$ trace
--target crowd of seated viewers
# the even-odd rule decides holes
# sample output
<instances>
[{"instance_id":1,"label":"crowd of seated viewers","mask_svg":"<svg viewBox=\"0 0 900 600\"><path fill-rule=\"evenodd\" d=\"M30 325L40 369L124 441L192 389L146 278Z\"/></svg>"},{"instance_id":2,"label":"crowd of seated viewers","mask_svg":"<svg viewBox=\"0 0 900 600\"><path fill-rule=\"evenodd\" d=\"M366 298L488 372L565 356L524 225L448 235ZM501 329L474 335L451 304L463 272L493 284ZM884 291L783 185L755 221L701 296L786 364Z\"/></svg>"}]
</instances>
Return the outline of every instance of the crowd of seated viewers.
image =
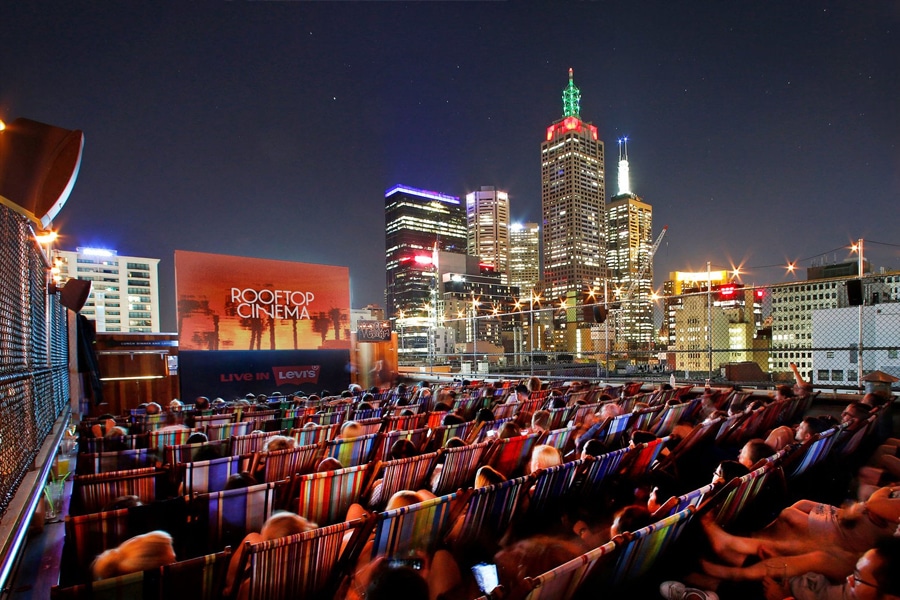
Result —
<instances>
[{"instance_id":1,"label":"crowd of seated viewers","mask_svg":"<svg viewBox=\"0 0 900 600\"><path fill-rule=\"evenodd\" d=\"M885 404L886 398L870 393L862 401L849 403L839 420L825 415L800 415L733 447L713 446L709 454L694 461L697 473L656 472L639 480L617 481L600 501L566 503L537 519L516 518L488 544L464 544L464 517L458 513L440 547L411 551L399 565L390 557L372 558L373 532L337 590L338 599L411 598L474 598L482 594L469 567L480 562L496 564L501 587L494 596L515 599L528 594L525 578L537 576L609 541L620 541L666 514L680 493L711 484L707 497L789 449L807 443L838 425L841 445L867 424L872 408ZM413 416L419 412L444 413L439 426L450 427L473 421L474 432L448 438L439 446L418 446L405 437L392 442L384 461L410 459L427 452L464 447L485 439L496 443L534 433L537 437L520 473L505 472L487 464L480 465L469 485L478 490L580 459L593 460L615 450L664 441L656 461L663 461L694 428L763 410L771 403L810 396L813 388L797 374L796 386L779 386L772 396L732 394L733 401L723 404L726 393L708 388L699 394L676 396L666 384L631 404L615 389L599 390L588 381L550 387L535 377L507 385L429 387L424 383L387 392L353 386L336 396L330 394L279 396L278 402L325 411L340 408ZM690 549L698 560L675 581L665 582L658 591L663 598L726 598L732 582L757 582L756 597L776 599L900 598L900 508L900 476L900 439L887 438L853 476L856 498L842 505L803 499L786 506L767 526L737 534L716 523L712 510L699 515L701 541ZM90 570L94 579L104 579L176 562L172 537L165 531L152 531L130 539L96 557ZM189 429L198 416L238 409L249 412L270 408L272 397L249 395L233 402L199 397L190 406L173 399L165 409L154 401L140 407L140 415L160 415L158 430ZM373 476L366 496L347 509L347 522L372 514L376 507L389 511L431 500L447 466L442 451L420 489L399 491L385 498L383 478ZM604 435L613 419L649 408L656 393L665 398L665 409L696 398L694 409L670 431L630 430L609 446ZM266 453L296 447L297 439L286 431L269 436L249 469L229 476L224 490L250 487L264 481ZM314 530L318 525L293 512L275 511L258 532L249 532L243 540L252 544ZM224 588L225 597L247 597L248 573L241 571L246 546L241 542L231 556ZM546 443L557 410L597 403L590 411L560 426L572 428L572 435L559 447ZM111 414L97 420L86 435L114 440L129 434L128 425ZM221 457L203 432L196 431L187 440L187 444L205 444L193 457L198 462ZM521 405L536 397L543 400L532 409L498 421L493 411L506 404ZM363 422L346 419L334 437L351 441L366 434ZM331 455L318 461L315 472L326 473L349 467ZM528 514L534 483L523 495L516 516ZM140 504L136 497L124 497L104 508L110 510ZM470 414L459 407L459 398L482 399ZM581 470L570 484L576 488L584 484Z\"/></svg>"}]
</instances>

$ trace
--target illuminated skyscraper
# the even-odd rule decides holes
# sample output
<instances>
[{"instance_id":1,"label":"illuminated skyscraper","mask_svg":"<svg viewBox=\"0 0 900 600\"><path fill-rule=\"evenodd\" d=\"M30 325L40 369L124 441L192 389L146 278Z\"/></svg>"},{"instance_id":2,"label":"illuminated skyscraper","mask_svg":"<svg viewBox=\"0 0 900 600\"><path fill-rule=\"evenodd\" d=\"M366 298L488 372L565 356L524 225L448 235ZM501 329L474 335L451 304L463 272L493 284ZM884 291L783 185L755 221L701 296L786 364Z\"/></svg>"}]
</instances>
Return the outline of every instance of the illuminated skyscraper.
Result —
<instances>
[{"instance_id":1,"label":"illuminated skyscraper","mask_svg":"<svg viewBox=\"0 0 900 600\"><path fill-rule=\"evenodd\" d=\"M54 252L55 266L60 269L60 281L64 284L69 277L92 281L91 295L79 313L94 321L97 332L133 332L147 333L160 332L158 267L159 259L125 256L119 256L115 250L78 247L75 252L59 250Z\"/></svg>"},{"instance_id":2,"label":"illuminated skyscraper","mask_svg":"<svg viewBox=\"0 0 900 600\"><path fill-rule=\"evenodd\" d=\"M511 224L510 229L510 273L509 284L519 288L521 297L527 296L531 290L535 290L538 286L540 281L540 229L537 223L526 223L524 224Z\"/></svg>"},{"instance_id":3,"label":"illuminated skyscraper","mask_svg":"<svg viewBox=\"0 0 900 600\"><path fill-rule=\"evenodd\" d=\"M602 287L606 274L604 143L599 139L597 127L580 119L580 91L573 83L573 72L570 68L568 85L563 92L563 117L547 128L545 139L541 146L542 179L543 261L545 297L559 297L570 291L579 294L586 289Z\"/></svg>"},{"instance_id":4,"label":"illuminated skyscraper","mask_svg":"<svg viewBox=\"0 0 900 600\"><path fill-rule=\"evenodd\" d=\"M627 153L627 139L621 139L619 143L618 183L619 193L611 199L607 207L607 247L606 260L609 271L610 300L615 298L614 290L621 296L631 289L630 296L617 314L617 329L616 342L622 350L648 350L653 339L652 304L651 300L653 273L650 253L652 246L652 207L631 191Z\"/></svg>"},{"instance_id":5,"label":"illuminated skyscraper","mask_svg":"<svg viewBox=\"0 0 900 600\"><path fill-rule=\"evenodd\" d=\"M466 216L458 197L396 184L385 192L386 270L386 295L387 317L394 321L401 333L400 350L404 356L422 358L428 351L428 330L434 324L427 315L433 310L438 287L437 274L437 251L465 254L467 241Z\"/></svg>"},{"instance_id":6,"label":"illuminated skyscraper","mask_svg":"<svg viewBox=\"0 0 900 600\"><path fill-rule=\"evenodd\" d=\"M482 186L480 190L466 195L466 211L468 235L468 254L479 257L483 265L487 266L500 276L501 282L507 283L509 276L510 231L509 226L509 199L507 193L488 186Z\"/></svg>"}]
</instances>

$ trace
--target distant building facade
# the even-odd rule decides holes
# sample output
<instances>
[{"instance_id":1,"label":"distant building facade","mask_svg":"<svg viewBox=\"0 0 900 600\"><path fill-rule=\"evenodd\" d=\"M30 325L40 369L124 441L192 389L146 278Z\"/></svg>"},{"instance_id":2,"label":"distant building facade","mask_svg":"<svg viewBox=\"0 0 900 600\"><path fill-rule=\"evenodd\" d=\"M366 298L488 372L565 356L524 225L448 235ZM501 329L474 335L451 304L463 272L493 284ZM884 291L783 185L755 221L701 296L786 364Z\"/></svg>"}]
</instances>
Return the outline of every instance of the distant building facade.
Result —
<instances>
[{"instance_id":1,"label":"distant building facade","mask_svg":"<svg viewBox=\"0 0 900 600\"><path fill-rule=\"evenodd\" d=\"M522 224L511 224L510 229L510 271L509 284L518 288L521 295L526 298L532 291L539 289L541 272L540 253L540 226L536 223L526 223Z\"/></svg>"},{"instance_id":2,"label":"distant building facade","mask_svg":"<svg viewBox=\"0 0 900 600\"><path fill-rule=\"evenodd\" d=\"M509 279L510 239L510 210L508 193L491 186L482 186L479 191L466 194L466 210L468 237L468 254L480 257L482 264L490 268L499 275L503 283L507 283Z\"/></svg>"},{"instance_id":3,"label":"distant building facade","mask_svg":"<svg viewBox=\"0 0 900 600\"><path fill-rule=\"evenodd\" d=\"M160 259L143 257L119 256L116 250L80 247L76 251L54 250L54 265L58 268L61 284L71 277L92 281L92 292L80 313L95 322L97 332L118 332L155 333L160 331L158 265Z\"/></svg>"}]
</instances>

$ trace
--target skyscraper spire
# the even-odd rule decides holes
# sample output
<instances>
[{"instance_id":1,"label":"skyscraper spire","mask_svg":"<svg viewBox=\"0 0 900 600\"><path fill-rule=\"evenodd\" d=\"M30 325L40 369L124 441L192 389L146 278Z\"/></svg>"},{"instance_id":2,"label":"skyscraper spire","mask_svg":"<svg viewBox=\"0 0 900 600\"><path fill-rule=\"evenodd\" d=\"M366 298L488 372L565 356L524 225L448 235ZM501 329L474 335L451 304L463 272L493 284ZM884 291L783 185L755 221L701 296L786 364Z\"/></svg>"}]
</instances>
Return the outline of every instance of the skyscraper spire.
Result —
<instances>
[{"instance_id":1,"label":"skyscraper spire","mask_svg":"<svg viewBox=\"0 0 900 600\"><path fill-rule=\"evenodd\" d=\"M569 73L569 81L567 87L564 89L562 97L563 103L563 117L575 117L580 118L580 90L574 85L573 76L573 70L570 66Z\"/></svg>"},{"instance_id":2,"label":"skyscraper spire","mask_svg":"<svg viewBox=\"0 0 900 600\"><path fill-rule=\"evenodd\" d=\"M629 164L627 154L627 137L618 139L619 151L618 172L617 176L618 182L619 196L624 195L631 194L629 170Z\"/></svg>"}]
</instances>

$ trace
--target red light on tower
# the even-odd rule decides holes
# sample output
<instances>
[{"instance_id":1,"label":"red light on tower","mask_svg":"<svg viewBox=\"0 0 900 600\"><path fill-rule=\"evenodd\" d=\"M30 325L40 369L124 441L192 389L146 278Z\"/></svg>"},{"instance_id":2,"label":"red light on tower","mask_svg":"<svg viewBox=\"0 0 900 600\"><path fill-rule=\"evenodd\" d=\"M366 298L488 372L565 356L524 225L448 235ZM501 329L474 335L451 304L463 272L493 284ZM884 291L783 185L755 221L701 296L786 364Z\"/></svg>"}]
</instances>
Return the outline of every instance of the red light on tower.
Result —
<instances>
[{"instance_id":1,"label":"red light on tower","mask_svg":"<svg viewBox=\"0 0 900 600\"><path fill-rule=\"evenodd\" d=\"M764 298L765 294L765 290L761 288L755 290L755 295L756 299L760 300Z\"/></svg>"},{"instance_id":2,"label":"red light on tower","mask_svg":"<svg viewBox=\"0 0 900 600\"><path fill-rule=\"evenodd\" d=\"M431 256L425 255L417 255L413 258L415 263L421 265L429 265L433 264L433 260L432 260Z\"/></svg>"},{"instance_id":3,"label":"red light on tower","mask_svg":"<svg viewBox=\"0 0 900 600\"><path fill-rule=\"evenodd\" d=\"M568 117L564 119L563 124L566 130L580 130L580 120L575 117Z\"/></svg>"},{"instance_id":4,"label":"red light on tower","mask_svg":"<svg viewBox=\"0 0 900 600\"><path fill-rule=\"evenodd\" d=\"M727 300L733 298L735 294L735 287L731 285L721 286L719 290L719 295L722 300Z\"/></svg>"}]
</instances>

